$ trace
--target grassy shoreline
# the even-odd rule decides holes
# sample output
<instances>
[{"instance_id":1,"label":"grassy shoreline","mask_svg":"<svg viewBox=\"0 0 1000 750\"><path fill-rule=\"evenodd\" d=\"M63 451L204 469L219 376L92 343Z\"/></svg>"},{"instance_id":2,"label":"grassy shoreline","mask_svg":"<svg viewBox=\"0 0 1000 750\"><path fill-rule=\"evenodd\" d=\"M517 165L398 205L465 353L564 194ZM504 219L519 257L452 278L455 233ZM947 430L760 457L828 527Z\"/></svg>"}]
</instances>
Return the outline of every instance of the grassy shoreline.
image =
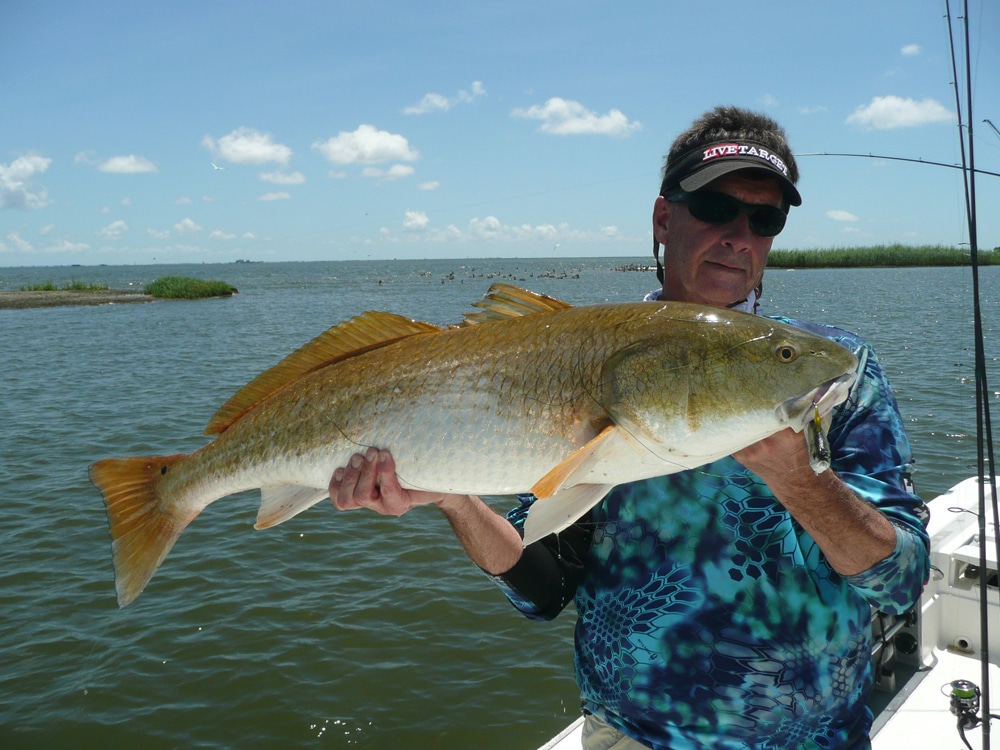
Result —
<instances>
[{"instance_id":1,"label":"grassy shoreline","mask_svg":"<svg viewBox=\"0 0 1000 750\"><path fill-rule=\"evenodd\" d=\"M767 268L821 269L826 268L867 268L971 266L970 250L945 246L909 246L896 244L887 245L806 250L772 250L767 261ZM979 266L1000 265L1000 247L992 250L979 250Z\"/></svg>"},{"instance_id":2,"label":"grassy shoreline","mask_svg":"<svg viewBox=\"0 0 1000 750\"><path fill-rule=\"evenodd\" d=\"M202 280L187 277L169 276L154 280L142 290L112 290L105 284L88 284L72 281L60 286L51 281L23 287L18 291L0 291L0 309L24 309L67 306L91 306L152 301L156 299L179 299L190 300L232 296L239 291L227 282Z\"/></svg>"}]
</instances>

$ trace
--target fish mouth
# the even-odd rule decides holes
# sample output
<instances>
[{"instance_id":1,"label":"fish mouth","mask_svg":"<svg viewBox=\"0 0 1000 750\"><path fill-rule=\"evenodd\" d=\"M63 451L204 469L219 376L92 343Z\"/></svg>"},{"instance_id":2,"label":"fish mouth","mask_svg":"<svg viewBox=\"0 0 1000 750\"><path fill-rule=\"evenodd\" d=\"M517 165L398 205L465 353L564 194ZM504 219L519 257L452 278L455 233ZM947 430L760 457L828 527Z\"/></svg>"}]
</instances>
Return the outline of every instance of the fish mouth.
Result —
<instances>
[{"instance_id":1,"label":"fish mouth","mask_svg":"<svg viewBox=\"0 0 1000 750\"><path fill-rule=\"evenodd\" d=\"M829 380L801 395L787 400L780 405L777 410L781 418L785 421L797 432L801 431L807 422L813 419L817 410L821 418L827 416L834 407L846 400L850 390L857 378L857 373L853 371Z\"/></svg>"}]
</instances>

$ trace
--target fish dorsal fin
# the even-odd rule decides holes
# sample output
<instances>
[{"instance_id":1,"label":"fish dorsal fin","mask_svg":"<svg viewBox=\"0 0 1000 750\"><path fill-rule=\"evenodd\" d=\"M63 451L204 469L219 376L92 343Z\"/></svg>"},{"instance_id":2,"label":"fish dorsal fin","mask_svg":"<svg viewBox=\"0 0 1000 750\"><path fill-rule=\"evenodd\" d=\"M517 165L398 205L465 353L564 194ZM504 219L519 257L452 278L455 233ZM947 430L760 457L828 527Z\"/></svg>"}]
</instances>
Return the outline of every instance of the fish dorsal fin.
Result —
<instances>
[{"instance_id":1,"label":"fish dorsal fin","mask_svg":"<svg viewBox=\"0 0 1000 750\"><path fill-rule=\"evenodd\" d=\"M482 300L472 303L482 311L466 313L464 320L458 327L462 327L529 315L542 312L550 312L571 308L572 305L548 296L503 283L492 285Z\"/></svg>"},{"instance_id":2,"label":"fish dorsal fin","mask_svg":"<svg viewBox=\"0 0 1000 750\"><path fill-rule=\"evenodd\" d=\"M259 404L280 390L308 374L338 361L381 347L408 336L445 330L437 326L386 312L366 312L328 330L288 356L275 366L260 374L228 400L211 419L205 431L207 435L220 434Z\"/></svg>"}]
</instances>

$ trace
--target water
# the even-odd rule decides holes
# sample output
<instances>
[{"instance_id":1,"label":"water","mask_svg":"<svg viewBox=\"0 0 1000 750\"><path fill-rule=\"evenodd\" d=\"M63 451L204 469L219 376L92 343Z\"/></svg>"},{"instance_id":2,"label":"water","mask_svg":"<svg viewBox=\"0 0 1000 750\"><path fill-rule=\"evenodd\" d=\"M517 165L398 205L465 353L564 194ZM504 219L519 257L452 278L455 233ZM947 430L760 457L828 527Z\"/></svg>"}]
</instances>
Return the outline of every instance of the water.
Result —
<instances>
[{"instance_id":1,"label":"water","mask_svg":"<svg viewBox=\"0 0 1000 750\"><path fill-rule=\"evenodd\" d=\"M535 748L578 714L572 674L572 612L544 625L521 618L465 557L436 509L422 508L400 519L337 513L323 504L267 532L252 530L257 501L250 493L214 503L189 528L142 596L124 611L115 604L106 520L99 495L86 479L89 462L105 456L188 451L204 443L203 426L221 403L250 378L335 322L367 309L385 309L438 323L454 322L496 280L510 281L577 303L632 300L656 284L651 275L613 270L633 259L548 259L0 269L0 290L51 281L100 281L121 289L171 273L229 281L242 292L233 299L0 312L0 499L5 507L0 529L0 747L101 747L143 744L151 748L357 747L362 748ZM876 270L769 271L764 300L768 310L851 328L873 341L893 381L919 462L918 490L930 498L975 471L975 426L969 269ZM993 267L982 271L988 342L1000 324L1000 272Z\"/></svg>"}]
</instances>

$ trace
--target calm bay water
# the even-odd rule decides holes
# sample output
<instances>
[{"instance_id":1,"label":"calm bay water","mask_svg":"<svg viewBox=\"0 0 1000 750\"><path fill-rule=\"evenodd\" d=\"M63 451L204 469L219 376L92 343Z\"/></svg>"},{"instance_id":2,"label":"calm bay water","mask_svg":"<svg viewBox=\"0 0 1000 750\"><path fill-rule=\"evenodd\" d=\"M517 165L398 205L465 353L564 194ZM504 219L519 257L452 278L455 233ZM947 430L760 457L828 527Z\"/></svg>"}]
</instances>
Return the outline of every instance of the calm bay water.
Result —
<instances>
[{"instance_id":1,"label":"calm bay water","mask_svg":"<svg viewBox=\"0 0 1000 750\"><path fill-rule=\"evenodd\" d=\"M653 274L615 271L633 259L542 259L0 269L0 290L49 281L101 281L116 289L142 284L169 273L229 281L242 292L233 299L0 312L0 599L0 747L184 747L535 748L578 714L572 672L572 612L546 625L522 619L464 556L438 511L424 508L395 520L364 513L340 514L323 504L270 531L253 531L257 499L249 493L212 504L189 528L141 597L124 611L116 607L106 521L99 493L88 483L86 467L100 457L194 450L204 442L203 427L219 405L250 378L331 325L366 309L384 309L437 323L455 322L494 280L508 281L576 303L633 300L656 284ZM848 327L873 341L894 384L918 459L917 490L930 498L975 471L975 432L970 279L969 269L769 271L764 287L766 311ZM982 271L988 357L998 353L1000 268ZM994 357L989 364L995 392L1000 375Z\"/></svg>"}]
</instances>

